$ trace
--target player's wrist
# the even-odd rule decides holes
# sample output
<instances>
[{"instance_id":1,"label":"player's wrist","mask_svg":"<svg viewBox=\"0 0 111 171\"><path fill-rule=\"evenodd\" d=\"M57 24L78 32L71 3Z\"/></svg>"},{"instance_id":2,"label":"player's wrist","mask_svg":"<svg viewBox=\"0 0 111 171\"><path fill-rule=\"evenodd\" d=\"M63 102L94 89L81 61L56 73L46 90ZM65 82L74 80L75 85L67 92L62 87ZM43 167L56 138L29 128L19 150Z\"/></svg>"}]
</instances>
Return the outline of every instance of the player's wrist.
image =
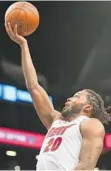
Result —
<instances>
[{"instance_id":1,"label":"player's wrist","mask_svg":"<svg viewBox=\"0 0 111 171\"><path fill-rule=\"evenodd\" d=\"M25 39L24 41L19 44L21 48L23 48L27 46L28 46L27 40Z\"/></svg>"}]
</instances>

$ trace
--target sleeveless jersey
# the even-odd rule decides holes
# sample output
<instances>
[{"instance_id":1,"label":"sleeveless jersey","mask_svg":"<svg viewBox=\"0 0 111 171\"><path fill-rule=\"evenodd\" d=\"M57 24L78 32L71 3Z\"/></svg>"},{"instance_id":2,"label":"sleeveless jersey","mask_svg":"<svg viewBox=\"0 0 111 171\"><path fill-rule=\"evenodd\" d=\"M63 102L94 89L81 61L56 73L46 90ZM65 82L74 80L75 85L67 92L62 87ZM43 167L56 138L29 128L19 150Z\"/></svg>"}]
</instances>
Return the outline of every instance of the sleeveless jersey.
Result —
<instances>
[{"instance_id":1,"label":"sleeveless jersey","mask_svg":"<svg viewBox=\"0 0 111 171\"><path fill-rule=\"evenodd\" d=\"M74 170L74 169L77 165L79 161L79 155L81 147L82 141L82 136L80 132L80 123L84 120L88 119L89 118L85 116L81 116L76 119L70 122L62 120L58 120L54 121L45 138L39 155L38 158L37 167L37 171L44 170Z\"/></svg>"}]
</instances>

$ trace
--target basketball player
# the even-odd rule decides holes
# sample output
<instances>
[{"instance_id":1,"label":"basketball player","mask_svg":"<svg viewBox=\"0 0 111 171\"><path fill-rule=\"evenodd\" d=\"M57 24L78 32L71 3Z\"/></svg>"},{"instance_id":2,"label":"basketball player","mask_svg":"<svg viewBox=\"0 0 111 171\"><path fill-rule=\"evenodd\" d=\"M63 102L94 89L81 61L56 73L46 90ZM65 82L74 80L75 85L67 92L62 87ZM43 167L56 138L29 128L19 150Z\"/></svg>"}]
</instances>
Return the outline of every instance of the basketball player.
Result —
<instances>
[{"instance_id":1,"label":"basketball player","mask_svg":"<svg viewBox=\"0 0 111 171\"><path fill-rule=\"evenodd\" d=\"M26 39L17 34L17 27L16 25L13 32L9 23L6 26L6 30L10 38L20 46L21 50L22 62L22 66L23 72L25 79L27 88L31 95L35 108L40 119L48 131L42 146L38 160L37 167L37 171L44 170L93 170L96 165L103 148L103 143L105 132L103 124L111 120L111 116L106 112L104 107L104 103L101 97L93 91L88 89L83 90L78 92L74 95L72 97L68 98L63 109L61 113L55 110L47 94L43 88L39 85L36 73L31 57L29 50L28 44Z\"/></svg>"}]
</instances>

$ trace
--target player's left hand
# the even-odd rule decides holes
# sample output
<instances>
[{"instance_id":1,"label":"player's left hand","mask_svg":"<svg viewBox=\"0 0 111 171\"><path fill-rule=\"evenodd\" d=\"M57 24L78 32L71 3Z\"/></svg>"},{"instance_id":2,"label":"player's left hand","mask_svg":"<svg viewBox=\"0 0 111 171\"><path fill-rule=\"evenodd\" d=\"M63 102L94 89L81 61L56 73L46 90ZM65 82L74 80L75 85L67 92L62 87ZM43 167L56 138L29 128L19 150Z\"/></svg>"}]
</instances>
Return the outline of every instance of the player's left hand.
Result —
<instances>
[{"instance_id":1,"label":"player's left hand","mask_svg":"<svg viewBox=\"0 0 111 171\"><path fill-rule=\"evenodd\" d=\"M26 42L28 41L23 37L18 34L17 30L17 26L16 24L13 31L10 23L5 23L5 25L6 31L9 36L11 40L15 42L21 46Z\"/></svg>"}]
</instances>

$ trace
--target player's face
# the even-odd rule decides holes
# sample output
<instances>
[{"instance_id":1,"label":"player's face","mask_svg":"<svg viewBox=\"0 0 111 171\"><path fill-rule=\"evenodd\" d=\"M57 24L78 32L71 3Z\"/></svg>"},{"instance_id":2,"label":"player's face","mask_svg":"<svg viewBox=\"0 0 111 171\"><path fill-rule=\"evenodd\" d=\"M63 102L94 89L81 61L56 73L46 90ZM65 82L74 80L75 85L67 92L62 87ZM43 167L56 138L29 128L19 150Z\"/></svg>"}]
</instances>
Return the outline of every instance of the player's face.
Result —
<instances>
[{"instance_id":1,"label":"player's face","mask_svg":"<svg viewBox=\"0 0 111 171\"><path fill-rule=\"evenodd\" d=\"M67 117L67 116L77 114L81 112L86 105L87 107L87 92L85 90L81 90L83 91L80 91L75 94L74 95L74 96L67 99L67 102L66 102L62 112L62 116Z\"/></svg>"}]
</instances>

